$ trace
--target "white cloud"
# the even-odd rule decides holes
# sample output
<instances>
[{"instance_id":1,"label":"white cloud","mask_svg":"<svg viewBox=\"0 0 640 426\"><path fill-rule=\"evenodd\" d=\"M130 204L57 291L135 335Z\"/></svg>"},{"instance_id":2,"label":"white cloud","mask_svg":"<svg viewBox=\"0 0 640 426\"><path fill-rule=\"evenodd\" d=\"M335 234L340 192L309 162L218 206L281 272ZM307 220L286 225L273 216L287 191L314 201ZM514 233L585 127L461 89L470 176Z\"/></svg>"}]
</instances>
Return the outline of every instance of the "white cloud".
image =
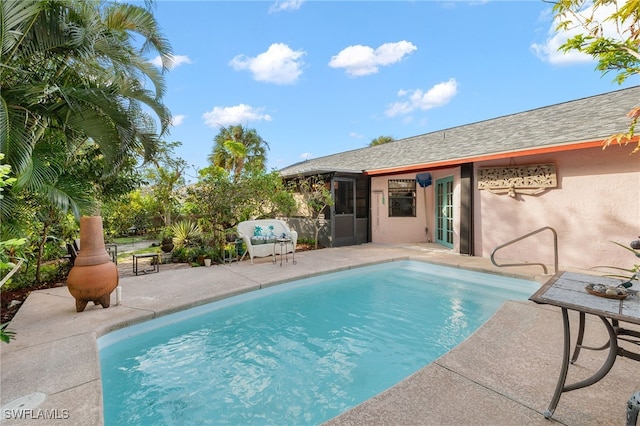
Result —
<instances>
[{"instance_id":1,"label":"white cloud","mask_svg":"<svg viewBox=\"0 0 640 426\"><path fill-rule=\"evenodd\" d=\"M276 0L269 9L269 13L275 13L283 11L292 11L299 10L304 0Z\"/></svg>"},{"instance_id":2,"label":"white cloud","mask_svg":"<svg viewBox=\"0 0 640 426\"><path fill-rule=\"evenodd\" d=\"M567 30L556 31L559 21L555 18L547 32L547 38L543 44L533 43L530 47L534 54L544 61L557 65L588 62L593 60L592 56L573 50L567 53L559 51L557 49L570 38L578 34L587 32L580 24L570 24ZM595 14L592 6L587 7L580 12L581 20L590 19L601 24L604 36L615 39L622 39L622 36L618 33L614 21L604 20L615 12L615 4L602 5L596 9ZM571 21L576 22L574 17ZM570 17L562 18L568 20Z\"/></svg>"},{"instance_id":3,"label":"white cloud","mask_svg":"<svg viewBox=\"0 0 640 426\"><path fill-rule=\"evenodd\" d=\"M174 55L171 59L172 61L171 66L168 67L169 69L173 69L183 64L191 64L192 62L188 56L184 55ZM154 65L158 67L162 67L162 61L160 56L157 56L150 62Z\"/></svg>"},{"instance_id":4,"label":"white cloud","mask_svg":"<svg viewBox=\"0 0 640 426\"><path fill-rule=\"evenodd\" d=\"M456 80L452 78L447 81L437 84L424 93L422 89L407 90L400 90L397 95L402 98L407 98L406 100L394 103L389 106L385 112L386 116L393 117L399 115L405 115L417 110L427 110L447 104L457 93L458 84Z\"/></svg>"},{"instance_id":5,"label":"white cloud","mask_svg":"<svg viewBox=\"0 0 640 426\"><path fill-rule=\"evenodd\" d=\"M186 115L176 115L172 117L171 125L173 126L177 126L181 125L186 117Z\"/></svg>"},{"instance_id":6,"label":"white cloud","mask_svg":"<svg viewBox=\"0 0 640 426\"><path fill-rule=\"evenodd\" d=\"M157 67L162 67L162 61L160 56L157 56L151 60L151 64Z\"/></svg>"},{"instance_id":7,"label":"white cloud","mask_svg":"<svg viewBox=\"0 0 640 426\"><path fill-rule=\"evenodd\" d=\"M418 48L407 40L394 43L385 43L375 49L368 46L358 45L347 47L331 58L329 66L333 68L344 68L347 74L352 77L357 77L377 73L380 66L386 66L401 61Z\"/></svg>"},{"instance_id":8,"label":"white cloud","mask_svg":"<svg viewBox=\"0 0 640 426\"><path fill-rule=\"evenodd\" d=\"M300 157L301 159L306 160L313 158L314 156L313 154L306 152L300 155Z\"/></svg>"},{"instance_id":9,"label":"white cloud","mask_svg":"<svg viewBox=\"0 0 640 426\"><path fill-rule=\"evenodd\" d=\"M364 137L364 135L351 131L353 132L349 132L349 136L356 139L363 139Z\"/></svg>"},{"instance_id":10,"label":"white cloud","mask_svg":"<svg viewBox=\"0 0 640 426\"><path fill-rule=\"evenodd\" d=\"M255 57L248 57L244 55L239 55L233 58L228 64L236 70L248 70L252 73L255 80L285 85L286 84L295 84L302 73L302 68L304 64L302 57L307 53L301 50L294 51L286 45L281 43L274 43L264 52Z\"/></svg>"},{"instance_id":11,"label":"white cloud","mask_svg":"<svg viewBox=\"0 0 640 426\"><path fill-rule=\"evenodd\" d=\"M263 108L254 108L248 105L240 104L239 105L227 107L214 107L211 111L205 112L202 116L205 124L209 127L216 127L243 124L252 121L272 121L272 116L263 113Z\"/></svg>"}]
</instances>

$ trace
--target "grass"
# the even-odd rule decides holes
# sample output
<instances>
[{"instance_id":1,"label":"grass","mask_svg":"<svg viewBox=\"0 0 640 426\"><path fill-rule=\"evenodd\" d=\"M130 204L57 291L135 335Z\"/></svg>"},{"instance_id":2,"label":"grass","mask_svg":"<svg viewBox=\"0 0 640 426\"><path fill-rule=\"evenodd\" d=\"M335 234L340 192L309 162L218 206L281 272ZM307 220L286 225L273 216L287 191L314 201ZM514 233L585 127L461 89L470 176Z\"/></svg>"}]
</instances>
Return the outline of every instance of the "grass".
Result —
<instances>
[{"instance_id":1,"label":"grass","mask_svg":"<svg viewBox=\"0 0 640 426\"><path fill-rule=\"evenodd\" d=\"M161 252L160 247L149 247L131 251L129 251L125 253L119 253L118 256L118 260L131 259L133 254L154 253L159 253Z\"/></svg>"},{"instance_id":2,"label":"grass","mask_svg":"<svg viewBox=\"0 0 640 426\"><path fill-rule=\"evenodd\" d=\"M144 235L136 235L134 236L126 236L114 238L113 239L109 241L116 244L130 244L135 241L152 240L156 240L150 236Z\"/></svg>"}]
</instances>

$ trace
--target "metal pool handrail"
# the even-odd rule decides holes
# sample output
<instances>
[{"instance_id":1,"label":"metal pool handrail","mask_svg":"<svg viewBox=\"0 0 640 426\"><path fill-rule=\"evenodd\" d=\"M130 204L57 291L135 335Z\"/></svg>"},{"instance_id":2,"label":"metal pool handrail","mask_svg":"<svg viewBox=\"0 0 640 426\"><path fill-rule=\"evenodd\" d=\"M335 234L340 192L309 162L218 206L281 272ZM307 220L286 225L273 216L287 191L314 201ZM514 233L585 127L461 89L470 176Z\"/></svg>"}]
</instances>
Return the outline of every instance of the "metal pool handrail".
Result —
<instances>
[{"instance_id":1,"label":"metal pool handrail","mask_svg":"<svg viewBox=\"0 0 640 426\"><path fill-rule=\"evenodd\" d=\"M522 266L537 265L542 266L544 274L548 274L548 270L546 265L542 263L520 263L498 264L495 260L495 255L497 251L503 248L512 244L520 241L543 231L548 230L552 231L553 235L554 249L554 273L558 273L558 253L557 232L551 227L545 226L508 242L497 247L493 250L491 254L490 259L493 265L497 267Z\"/></svg>"}]
</instances>

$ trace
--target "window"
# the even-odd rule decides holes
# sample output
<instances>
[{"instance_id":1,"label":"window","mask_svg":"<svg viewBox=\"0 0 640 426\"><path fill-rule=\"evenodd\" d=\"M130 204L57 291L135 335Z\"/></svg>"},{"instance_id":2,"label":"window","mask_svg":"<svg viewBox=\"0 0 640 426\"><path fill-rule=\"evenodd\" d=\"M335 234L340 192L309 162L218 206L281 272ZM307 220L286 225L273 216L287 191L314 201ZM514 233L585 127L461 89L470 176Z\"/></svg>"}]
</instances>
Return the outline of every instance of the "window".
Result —
<instances>
[{"instance_id":1,"label":"window","mask_svg":"<svg viewBox=\"0 0 640 426\"><path fill-rule=\"evenodd\" d=\"M390 179L388 182L389 206L389 217L416 217L416 183L415 179Z\"/></svg>"},{"instance_id":2,"label":"window","mask_svg":"<svg viewBox=\"0 0 640 426\"><path fill-rule=\"evenodd\" d=\"M345 214L354 214L354 184L353 180L342 180L336 179L334 182L334 208L336 215Z\"/></svg>"}]
</instances>

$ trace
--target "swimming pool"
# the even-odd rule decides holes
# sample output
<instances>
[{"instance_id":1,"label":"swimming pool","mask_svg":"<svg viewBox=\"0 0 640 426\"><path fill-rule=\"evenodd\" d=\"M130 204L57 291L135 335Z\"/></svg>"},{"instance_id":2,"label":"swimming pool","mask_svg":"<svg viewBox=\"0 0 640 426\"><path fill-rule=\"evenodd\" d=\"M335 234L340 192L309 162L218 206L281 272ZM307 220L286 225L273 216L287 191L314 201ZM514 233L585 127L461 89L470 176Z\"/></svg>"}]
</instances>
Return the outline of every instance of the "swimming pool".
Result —
<instances>
[{"instance_id":1,"label":"swimming pool","mask_svg":"<svg viewBox=\"0 0 640 426\"><path fill-rule=\"evenodd\" d=\"M456 346L490 317L505 300L525 300L539 287L539 283L411 261L401 261L381 264L309 278L248 293L116 331L98 339L102 375L105 424L320 424L392 386Z\"/></svg>"}]
</instances>

